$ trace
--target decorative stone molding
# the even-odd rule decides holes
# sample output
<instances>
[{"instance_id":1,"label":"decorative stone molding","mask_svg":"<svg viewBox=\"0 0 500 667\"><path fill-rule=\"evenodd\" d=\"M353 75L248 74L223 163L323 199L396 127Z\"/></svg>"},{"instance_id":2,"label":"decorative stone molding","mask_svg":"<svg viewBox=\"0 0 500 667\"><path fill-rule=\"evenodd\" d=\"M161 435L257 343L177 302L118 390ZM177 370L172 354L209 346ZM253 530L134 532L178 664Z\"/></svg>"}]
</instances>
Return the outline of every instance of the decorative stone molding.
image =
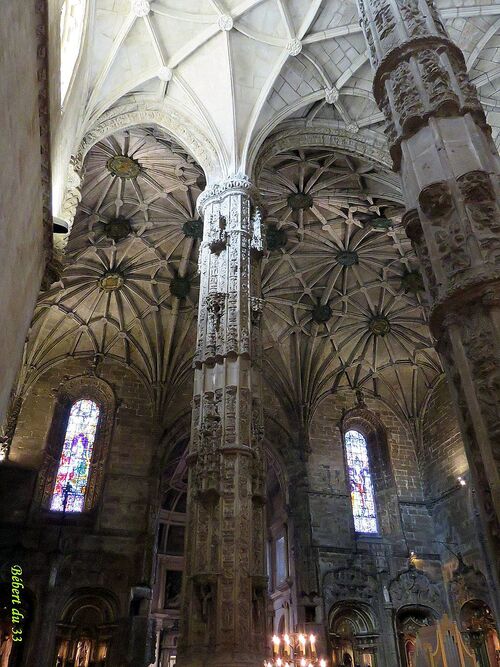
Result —
<instances>
[{"instance_id":1,"label":"decorative stone molding","mask_svg":"<svg viewBox=\"0 0 500 667\"><path fill-rule=\"evenodd\" d=\"M173 77L173 73L172 69L166 66L161 66L158 71L157 75L159 79L165 82L167 82L171 81Z\"/></svg>"},{"instance_id":2,"label":"decorative stone molding","mask_svg":"<svg viewBox=\"0 0 500 667\"><path fill-rule=\"evenodd\" d=\"M133 13L137 17L143 17L147 16L150 12L151 8L149 0L132 0L131 8Z\"/></svg>"},{"instance_id":3,"label":"decorative stone molding","mask_svg":"<svg viewBox=\"0 0 500 667\"><path fill-rule=\"evenodd\" d=\"M218 183L217 183L205 189L198 198L197 205L198 212L203 216L209 204L215 204L219 203L230 194L237 194L244 195L250 198L253 204L258 204L260 200L259 192L247 176L243 175L236 175Z\"/></svg>"},{"instance_id":4,"label":"decorative stone molding","mask_svg":"<svg viewBox=\"0 0 500 667\"><path fill-rule=\"evenodd\" d=\"M8 458L10 449L17 425L17 423L23 401L23 396L12 391L5 420L0 429L0 463Z\"/></svg>"},{"instance_id":5,"label":"decorative stone molding","mask_svg":"<svg viewBox=\"0 0 500 667\"><path fill-rule=\"evenodd\" d=\"M68 169L66 181L66 189L64 195L62 207L62 217L68 224L68 233L65 239L68 239L72 228L77 209L82 197L81 192L82 176L81 172L77 169L76 159L72 155Z\"/></svg>"},{"instance_id":6,"label":"decorative stone molding","mask_svg":"<svg viewBox=\"0 0 500 667\"><path fill-rule=\"evenodd\" d=\"M199 197L198 209L204 217L203 236L200 251L200 292L191 435L188 460L191 470L188 493L191 512L187 529L188 539L186 562L187 583L181 615L185 627L179 643L178 661L180 665L192 663L193 656L216 645L214 659L231 652L231 664L243 665L252 654L256 665L263 657L265 604L262 585L265 580L264 555L265 526L263 508L265 496L264 486L263 421L260 378L260 315L263 308L259 290L261 238L261 216L257 204L259 195L247 176L238 175L206 189ZM244 636L246 640L244 657L236 649Z\"/></svg>"},{"instance_id":7,"label":"decorative stone molding","mask_svg":"<svg viewBox=\"0 0 500 667\"><path fill-rule=\"evenodd\" d=\"M174 137L200 164L207 174L214 176L220 173L224 166L223 160L216 147L201 128L197 126L193 118L186 115L178 108L174 109L164 105L160 107L153 104L127 104L108 111L99 117L95 125L87 131L78 148L75 158L75 169L80 170L86 154L93 145L105 137L117 131L138 125L151 124L156 124Z\"/></svg>"},{"instance_id":8,"label":"decorative stone molding","mask_svg":"<svg viewBox=\"0 0 500 667\"><path fill-rule=\"evenodd\" d=\"M286 45L286 49L290 55L294 57L300 54L302 50L303 47L302 43L299 39L295 38L290 40L289 40L287 44Z\"/></svg>"},{"instance_id":9,"label":"decorative stone molding","mask_svg":"<svg viewBox=\"0 0 500 667\"><path fill-rule=\"evenodd\" d=\"M368 43L372 64L375 69L374 93L377 104L386 116L387 127L386 131L395 168L399 168L401 160L401 141L412 136L428 123L429 117L438 117L471 114L482 128L489 133L484 113L473 85L468 80L464 58L461 51L449 38L432 1L407 0L397 3L393 0L377 0L371 3L358 0L362 26Z\"/></svg>"},{"instance_id":10,"label":"decorative stone molding","mask_svg":"<svg viewBox=\"0 0 500 667\"><path fill-rule=\"evenodd\" d=\"M339 100L340 94L338 90L334 87L332 88L325 88L325 102L328 104L334 104Z\"/></svg>"},{"instance_id":11,"label":"decorative stone molding","mask_svg":"<svg viewBox=\"0 0 500 667\"><path fill-rule=\"evenodd\" d=\"M375 578L370 574L358 567L340 567L326 573L323 579L323 592L326 608L329 609L335 602L348 599L357 600L370 601L377 597L377 583Z\"/></svg>"},{"instance_id":12,"label":"decorative stone molding","mask_svg":"<svg viewBox=\"0 0 500 667\"><path fill-rule=\"evenodd\" d=\"M327 147L366 158L385 167L390 167L391 162L383 136L379 137L373 132L354 135L345 128L340 126L335 128L325 126L318 122L309 123L306 127L302 121L293 121L287 129L277 133L265 141L260 148L255 160L251 155L252 171L256 183L265 164L275 155L284 151L304 147Z\"/></svg>"},{"instance_id":13,"label":"decorative stone molding","mask_svg":"<svg viewBox=\"0 0 500 667\"><path fill-rule=\"evenodd\" d=\"M481 600L486 602L490 602L490 592L486 578L480 570L466 564L463 560L460 554L458 554L459 562L448 585L451 600L456 616L459 617L460 611L464 604L471 600Z\"/></svg>"},{"instance_id":14,"label":"decorative stone molding","mask_svg":"<svg viewBox=\"0 0 500 667\"><path fill-rule=\"evenodd\" d=\"M227 32L233 29L234 24L233 20L231 16L226 14L221 14L217 20L217 25L220 30L224 32Z\"/></svg>"}]
</instances>

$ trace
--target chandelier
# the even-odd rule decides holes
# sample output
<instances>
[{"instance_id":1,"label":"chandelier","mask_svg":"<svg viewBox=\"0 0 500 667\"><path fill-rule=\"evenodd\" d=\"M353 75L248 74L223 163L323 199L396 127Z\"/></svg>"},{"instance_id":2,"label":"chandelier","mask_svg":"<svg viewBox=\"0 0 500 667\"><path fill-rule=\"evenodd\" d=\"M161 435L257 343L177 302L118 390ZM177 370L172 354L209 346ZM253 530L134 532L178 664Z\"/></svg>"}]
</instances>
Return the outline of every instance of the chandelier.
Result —
<instances>
[{"instance_id":1,"label":"chandelier","mask_svg":"<svg viewBox=\"0 0 500 667\"><path fill-rule=\"evenodd\" d=\"M272 660L264 660L264 667L326 667L326 660L318 657L316 647L316 637L312 634L308 635L301 633L292 633L279 636L274 634L271 641L273 656Z\"/></svg>"}]
</instances>

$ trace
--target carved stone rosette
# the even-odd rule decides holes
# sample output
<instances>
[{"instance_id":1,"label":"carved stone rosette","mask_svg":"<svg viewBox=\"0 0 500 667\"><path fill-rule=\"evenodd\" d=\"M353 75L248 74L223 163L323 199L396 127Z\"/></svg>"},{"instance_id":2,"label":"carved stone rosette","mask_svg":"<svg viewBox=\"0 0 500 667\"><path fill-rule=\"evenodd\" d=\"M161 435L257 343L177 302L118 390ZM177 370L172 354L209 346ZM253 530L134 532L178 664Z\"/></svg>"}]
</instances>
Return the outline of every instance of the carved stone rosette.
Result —
<instances>
[{"instance_id":1,"label":"carved stone rosette","mask_svg":"<svg viewBox=\"0 0 500 667\"><path fill-rule=\"evenodd\" d=\"M238 177L213 186L201 194L198 203L199 212L204 218L204 234L200 252L200 292L197 347L194 361L195 375L189 462L190 467L185 584L178 660L181 665L261 665L265 644L265 597L266 583L264 559L265 532L264 513L265 466L263 452L263 419L261 393L261 352L260 315L263 305L260 294L261 217L258 208L258 194L248 179Z\"/></svg>"},{"instance_id":2,"label":"carved stone rosette","mask_svg":"<svg viewBox=\"0 0 500 667\"><path fill-rule=\"evenodd\" d=\"M462 52L449 38L432 0L358 0L362 24L375 70L374 95L386 118L386 132L395 170L400 172L407 209L404 224L421 264L430 308L430 322L458 410L474 488L478 496L487 542L487 557L494 571L491 583L498 593L500 546L500 184L500 160L475 89L468 78Z\"/></svg>"}]
</instances>

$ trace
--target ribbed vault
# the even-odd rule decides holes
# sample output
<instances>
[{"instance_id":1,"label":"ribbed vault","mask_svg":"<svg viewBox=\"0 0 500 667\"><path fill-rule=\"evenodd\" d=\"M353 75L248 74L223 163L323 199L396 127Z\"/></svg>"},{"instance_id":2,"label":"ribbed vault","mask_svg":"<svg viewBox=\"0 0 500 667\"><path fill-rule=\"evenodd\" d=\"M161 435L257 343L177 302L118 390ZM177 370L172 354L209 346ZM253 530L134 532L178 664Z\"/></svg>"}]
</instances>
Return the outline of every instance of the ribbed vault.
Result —
<instances>
[{"instance_id":1,"label":"ribbed vault","mask_svg":"<svg viewBox=\"0 0 500 667\"><path fill-rule=\"evenodd\" d=\"M154 392L161 404L174 393L190 371L190 359L196 335L197 296L198 292L197 259L201 226L195 211L196 198L204 187L204 176L198 165L177 145L154 128L133 128L110 136L97 143L87 154L82 196L66 253L66 264L61 281L41 296L35 315L27 353L27 364L31 376L68 357L87 357L96 361L108 357L130 366Z\"/></svg>"},{"instance_id":2,"label":"ribbed vault","mask_svg":"<svg viewBox=\"0 0 500 667\"><path fill-rule=\"evenodd\" d=\"M293 410L305 405L304 419L308 417L324 394L344 386L363 390L381 398L397 409L400 415L407 418L417 416L428 391L441 371L429 332L423 307L423 288L415 257L401 225L400 193L393 175L365 160L323 147L282 152L268 161L261 175L260 186L268 212L268 248L263 264L263 276L266 376L279 395L286 398Z\"/></svg>"},{"instance_id":3,"label":"ribbed vault","mask_svg":"<svg viewBox=\"0 0 500 667\"><path fill-rule=\"evenodd\" d=\"M337 0L190 0L189 4L181 0L88 0L84 38L77 70L64 107L69 110L76 103L79 109L78 124L68 116L61 126L61 132L71 134L70 150L74 152L81 140L97 131L111 131L134 116L136 122L157 122L161 115L166 128L199 158L206 154L209 180L240 170L250 174L261 143L282 123L305 125L306 130L319 123L371 142L375 138L384 141L382 117L371 94L373 78L354 0ZM477 86L497 141L500 128L500 71L496 63L500 25L500 7L496 0L437 0L437 5L452 37L464 51L472 80ZM56 172L66 173L67 163L53 166Z\"/></svg>"},{"instance_id":4,"label":"ribbed vault","mask_svg":"<svg viewBox=\"0 0 500 667\"><path fill-rule=\"evenodd\" d=\"M266 217L266 248L262 269L265 378L289 411L306 424L323 395L349 386L379 397L405 418L416 418L441 370L426 323L421 280L413 252L401 224L402 204L397 179L390 171L370 160L328 147L306 147L270 153L258 179ZM184 150L155 127L138 127L117 132L95 144L86 157L82 196L67 249L63 279L40 297L27 350L25 380L28 384L49 366L63 362L67 357L84 358L94 365L106 357L129 366L143 379L162 411L192 377L191 361L195 346L198 291L198 252L202 226L195 209L196 199L206 183L201 169Z\"/></svg>"}]
</instances>

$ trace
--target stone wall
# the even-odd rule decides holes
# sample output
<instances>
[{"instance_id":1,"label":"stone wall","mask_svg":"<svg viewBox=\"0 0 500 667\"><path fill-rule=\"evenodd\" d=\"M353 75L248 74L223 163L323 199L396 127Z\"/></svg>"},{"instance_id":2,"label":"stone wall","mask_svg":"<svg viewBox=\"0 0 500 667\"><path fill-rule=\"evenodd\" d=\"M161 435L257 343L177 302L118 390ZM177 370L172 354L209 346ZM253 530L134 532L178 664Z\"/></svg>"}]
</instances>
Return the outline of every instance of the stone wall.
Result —
<instances>
[{"instance_id":1,"label":"stone wall","mask_svg":"<svg viewBox=\"0 0 500 667\"><path fill-rule=\"evenodd\" d=\"M40 140L37 69L37 24L40 19L35 10L35 0L4 0L0 5L0 97L4 102L0 109L0 125L2 129L0 140L0 260L0 311L2 315L2 334L0 338L0 423L4 417L13 383L21 361L22 349L39 289L44 266Z\"/></svg>"},{"instance_id":2,"label":"stone wall","mask_svg":"<svg viewBox=\"0 0 500 667\"><path fill-rule=\"evenodd\" d=\"M435 530L435 540L443 542L455 552L461 552L469 563L480 564L481 557L478 547L478 532L479 522L474 510L466 457L459 428L446 384L443 380L436 388L432 394L423 417L423 432L418 454L423 477L426 496L433 518ZM449 550L441 543L439 548L445 564L456 562ZM467 481L467 486L461 486L458 481L459 475Z\"/></svg>"},{"instance_id":3,"label":"stone wall","mask_svg":"<svg viewBox=\"0 0 500 667\"><path fill-rule=\"evenodd\" d=\"M5 564L13 558L23 566L26 585L39 602L34 625L30 628L24 664L52 664L57 623L68 600L79 591L93 591L116 601L116 630L111 646L110 665L129 664L146 646L148 600L131 609L131 591L140 585L147 590L151 573L155 515L157 484L157 470L153 464L159 431L154 420L151 396L134 374L123 366L107 361L100 366L99 375L113 388L116 409L107 457L104 463L104 483L95 508L83 515L67 515L65 522L40 508L37 499L38 480L41 473L59 385L86 372L92 382L88 364L70 359L62 367L49 369L28 393L21 411L8 465L2 468L2 520L0 560ZM11 485L3 483L16 478L22 498L9 492ZM18 539L22 525L22 546ZM52 619L49 625L43 623L44 618Z\"/></svg>"},{"instance_id":4,"label":"stone wall","mask_svg":"<svg viewBox=\"0 0 500 667\"><path fill-rule=\"evenodd\" d=\"M309 476L311 488L313 513L316 517L313 528L318 544L325 543L330 547L334 544L340 548L351 548L353 544L352 524L343 445L339 426L343 410L349 410L357 406L354 392L344 392L329 397L322 402L312 420L310 431L310 443L311 453L308 460ZM372 470L375 486L382 484L381 476L388 474L392 477L395 494L399 497L403 519L403 526L412 549L423 546L428 538L431 525L424 503L423 487L415 450L415 435L393 412L380 401L367 398L366 406L385 428L389 453L380 455L387 466L375 466ZM387 532L395 533L394 527L399 523L399 517L391 517L393 529ZM386 508L379 506L379 511L382 515Z\"/></svg>"},{"instance_id":5,"label":"stone wall","mask_svg":"<svg viewBox=\"0 0 500 667\"><path fill-rule=\"evenodd\" d=\"M378 664L394 666L399 660L397 638L394 633L394 622L399 610L406 605L425 605L439 615L446 607L446 593L441 570L440 547L435 542L435 528L417 455L417 435L409 421L405 422L382 401L366 396L364 405L359 406L354 392L344 391L327 397L319 406L310 423L307 462L308 496L313 552L319 579L319 597L315 599L316 608L314 628L326 644L326 631L336 615L342 616L344 605L367 620L377 646ZM379 533L372 536L356 534L354 530L344 451L340 426L342 419L348 419L349 428L356 428L356 419L362 416L377 425L378 438L367 437L377 505ZM417 553L412 565L409 556L412 551Z\"/></svg>"}]
</instances>

